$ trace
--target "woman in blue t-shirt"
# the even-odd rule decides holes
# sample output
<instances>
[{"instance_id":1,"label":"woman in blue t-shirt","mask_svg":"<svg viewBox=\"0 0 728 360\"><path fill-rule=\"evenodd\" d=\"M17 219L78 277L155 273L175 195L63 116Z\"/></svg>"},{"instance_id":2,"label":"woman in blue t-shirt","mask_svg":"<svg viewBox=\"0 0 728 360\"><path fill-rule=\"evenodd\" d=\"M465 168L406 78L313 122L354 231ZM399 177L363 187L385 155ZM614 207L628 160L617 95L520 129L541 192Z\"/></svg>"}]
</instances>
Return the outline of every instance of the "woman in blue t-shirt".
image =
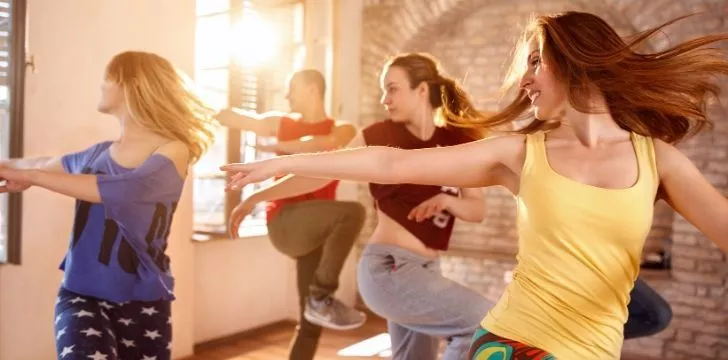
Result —
<instances>
[{"instance_id":1,"label":"woman in blue t-shirt","mask_svg":"<svg viewBox=\"0 0 728 360\"><path fill-rule=\"evenodd\" d=\"M174 282L165 250L172 220L189 166L199 158L212 141L215 122L212 118L214 111L206 106L188 89L186 76L178 72L169 61L155 54L143 52L124 52L115 56L107 66L97 111L117 117L123 130L117 140L95 144L85 150L63 156L12 160L1 164L0 177L7 181L0 192L20 192L31 186L39 186L77 199L74 223L68 250L61 266L64 274L55 309L55 340L59 359L171 359L171 339L170 303L173 298Z\"/></svg>"}]
</instances>

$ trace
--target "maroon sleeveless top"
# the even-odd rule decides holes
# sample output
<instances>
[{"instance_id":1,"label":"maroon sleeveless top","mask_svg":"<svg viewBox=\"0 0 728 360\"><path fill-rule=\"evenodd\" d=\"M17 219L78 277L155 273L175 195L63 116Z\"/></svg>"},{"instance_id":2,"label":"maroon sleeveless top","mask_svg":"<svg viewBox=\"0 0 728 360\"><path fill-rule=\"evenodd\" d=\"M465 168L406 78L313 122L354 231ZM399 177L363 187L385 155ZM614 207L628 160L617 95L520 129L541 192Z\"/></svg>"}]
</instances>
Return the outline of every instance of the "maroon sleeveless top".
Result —
<instances>
[{"instance_id":1,"label":"maroon sleeveless top","mask_svg":"<svg viewBox=\"0 0 728 360\"><path fill-rule=\"evenodd\" d=\"M443 193L454 196L459 196L460 190L456 188L440 186L407 184L380 184L370 183L369 188L375 202L376 207L402 226L421 241L428 248L439 250L447 250L454 225L455 217L446 210L420 223L407 219L408 213L421 203L438 194ZM374 124L363 130L364 139L368 146L386 146L407 149L415 149L462 144L473 140L457 129L445 127L437 127L431 138L427 140L421 140L411 133L404 124L386 120Z\"/></svg>"}]
</instances>

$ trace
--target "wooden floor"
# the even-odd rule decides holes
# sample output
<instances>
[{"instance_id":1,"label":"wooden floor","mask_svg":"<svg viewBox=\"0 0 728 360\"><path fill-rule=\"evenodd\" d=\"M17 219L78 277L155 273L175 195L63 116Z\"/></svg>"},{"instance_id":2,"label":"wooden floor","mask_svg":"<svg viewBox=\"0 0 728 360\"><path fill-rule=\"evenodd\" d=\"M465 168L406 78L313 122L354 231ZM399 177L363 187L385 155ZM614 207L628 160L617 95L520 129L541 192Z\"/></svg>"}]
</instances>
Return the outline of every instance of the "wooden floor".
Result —
<instances>
[{"instance_id":1,"label":"wooden floor","mask_svg":"<svg viewBox=\"0 0 728 360\"><path fill-rule=\"evenodd\" d=\"M288 360L288 347L295 325L292 321L272 325L238 336L197 346L195 350L195 355L184 360ZM384 320L373 315L369 314L367 323L359 329L348 331L333 331L324 329L317 353L316 360L323 360L344 359L351 360L374 359L383 359L378 357L337 356L337 352L352 345L386 332L386 324Z\"/></svg>"},{"instance_id":2,"label":"wooden floor","mask_svg":"<svg viewBox=\"0 0 728 360\"><path fill-rule=\"evenodd\" d=\"M183 360L288 360L288 346L296 323L289 322L275 324L232 337L196 346L194 355ZM386 332L386 321L370 313L367 322L362 328L350 331L332 331L324 329L317 354L315 359L322 360L344 359L349 360L382 359L382 356L337 356L338 351ZM648 360L643 357L625 355L620 360Z\"/></svg>"}]
</instances>

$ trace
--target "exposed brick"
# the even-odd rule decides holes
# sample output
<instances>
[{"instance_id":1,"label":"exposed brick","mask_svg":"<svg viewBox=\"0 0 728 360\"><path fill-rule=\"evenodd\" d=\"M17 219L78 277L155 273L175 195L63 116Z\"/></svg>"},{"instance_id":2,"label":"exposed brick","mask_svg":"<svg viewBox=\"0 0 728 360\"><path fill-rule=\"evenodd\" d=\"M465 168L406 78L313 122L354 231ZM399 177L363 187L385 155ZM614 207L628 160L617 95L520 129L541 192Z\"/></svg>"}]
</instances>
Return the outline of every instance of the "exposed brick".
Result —
<instances>
[{"instance_id":1,"label":"exposed brick","mask_svg":"<svg viewBox=\"0 0 728 360\"><path fill-rule=\"evenodd\" d=\"M697 346L693 343L674 342L667 344L667 348L682 353L690 355L692 359L700 358L709 359L716 359L717 349L713 348ZM672 359L672 357L669 358Z\"/></svg>"},{"instance_id":2,"label":"exposed brick","mask_svg":"<svg viewBox=\"0 0 728 360\"><path fill-rule=\"evenodd\" d=\"M674 319L676 327L680 329L684 329L689 331L713 335L720 336L725 336L726 328L724 324L718 324L720 325L706 323L704 320L693 318L678 318Z\"/></svg>"},{"instance_id":3,"label":"exposed brick","mask_svg":"<svg viewBox=\"0 0 728 360\"><path fill-rule=\"evenodd\" d=\"M710 290L710 295L713 297L724 297L726 293L726 288L724 287L711 287Z\"/></svg>"},{"instance_id":4,"label":"exposed brick","mask_svg":"<svg viewBox=\"0 0 728 360\"><path fill-rule=\"evenodd\" d=\"M706 346L711 347L718 344L722 344L726 342L725 339L723 339L719 337L708 335L698 335L695 339L695 343L697 344Z\"/></svg>"},{"instance_id":5,"label":"exposed brick","mask_svg":"<svg viewBox=\"0 0 728 360\"><path fill-rule=\"evenodd\" d=\"M696 267L696 261L693 259L680 257L680 258L673 259L672 264L673 269L684 270L694 270Z\"/></svg>"},{"instance_id":6,"label":"exposed brick","mask_svg":"<svg viewBox=\"0 0 728 360\"><path fill-rule=\"evenodd\" d=\"M659 358L663 353L665 342L653 339L639 339L637 340L630 340L626 341L623 347L623 354L630 354L630 359L643 358L643 357L654 358Z\"/></svg>"},{"instance_id":7,"label":"exposed brick","mask_svg":"<svg viewBox=\"0 0 728 360\"><path fill-rule=\"evenodd\" d=\"M705 260L722 260L724 255L719 252L715 250L692 246L687 246L680 244L673 244L673 251L676 257L681 258L685 258Z\"/></svg>"},{"instance_id":8,"label":"exposed brick","mask_svg":"<svg viewBox=\"0 0 728 360\"><path fill-rule=\"evenodd\" d=\"M694 273L690 272L673 271L673 276L675 280L682 282L698 284L711 285L721 285L724 283L725 277L717 274Z\"/></svg>"}]
</instances>

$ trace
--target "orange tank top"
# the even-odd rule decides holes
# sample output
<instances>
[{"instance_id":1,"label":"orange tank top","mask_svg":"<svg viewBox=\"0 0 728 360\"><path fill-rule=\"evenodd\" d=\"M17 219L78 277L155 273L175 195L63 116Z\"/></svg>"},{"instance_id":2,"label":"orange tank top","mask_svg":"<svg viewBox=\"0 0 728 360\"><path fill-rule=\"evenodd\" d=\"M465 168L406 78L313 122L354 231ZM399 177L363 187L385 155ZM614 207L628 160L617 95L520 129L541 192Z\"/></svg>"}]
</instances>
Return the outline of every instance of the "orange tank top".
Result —
<instances>
[{"instance_id":1,"label":"orange tank top","mask_svg":"<svg viewBox=\"0 0 728 360\"><path fill-rule=\"evenodd\" d=\"M286 117L282 117L280 123L277 135L278 141L286 141L297 140L305 136L329 135L333 129L336 122L332 119L326 119L320 122L308 123L296 120ZM330 183L324 187L313 192L293 197L273 201L268 203L266 209L267 222L274 218L285 205L311 200L334 200L336 196L336 190L339 182L337 180ZM286 155L280 153L277 155Z\"/></svg>"}]
</instances>

